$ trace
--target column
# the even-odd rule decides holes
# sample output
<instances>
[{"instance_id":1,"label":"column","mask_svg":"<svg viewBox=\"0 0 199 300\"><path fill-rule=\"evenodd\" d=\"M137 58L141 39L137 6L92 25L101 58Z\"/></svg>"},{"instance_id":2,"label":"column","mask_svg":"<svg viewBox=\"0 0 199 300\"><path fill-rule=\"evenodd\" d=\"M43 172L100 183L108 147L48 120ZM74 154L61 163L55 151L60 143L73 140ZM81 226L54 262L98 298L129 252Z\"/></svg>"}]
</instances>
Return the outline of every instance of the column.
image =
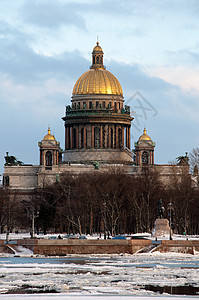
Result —
<instances>
[{"instance_id":1,"label":"column","mask_svg":"<svg viewBox=\"0 0 199 300\"><path fill-rule=\"evenodd\" d=\"M102 129L102 123L100 126L100 143L99 148L103 148L103 129L102 131L103 127Z\"/></svg>"},{"instance_id":2,"label":"column","mask_svg":"<svg viewBox=\"0 0 199 300\"><path fill-rule=\"evenodd\" d=\"M86 127L84 124L83 131L83 135L84 143L84 147L85 149L87 144L86 141Z\"/></svg>"},{"instance_id":3,"label":"column","mask_svg":"<svg viewBox=\"0 0 199 300\"><path fill-rule=\"evenodd\" d=\"M125 129L126 127L126 145L125 145L128 149L128 127L126 125Z\"/></svg>"},{"instance_id":4,"label":"column","mask_svg":"<svg viewBox=\"0 0 199 300\"><path fill-rule=\"evenodd\" d=\"M52 165L55 165L56 164L55 155L55 150L53 150L53 158Z\"/></svg>"},{"instance_id":5,"label":"column","mask_svg":"<svg viewBox=\"0 0 199 300\"><path fill-rule=\"evenodd\" d=\"M79 125L77 125L76 128L76 147L78 150L79 146Z\"/></svg>"},{"instance_id":6,"label":"column","mask_svg":"<svg viewBox=\"0 0 199 300\"><path fill-rule=\"evenodd\" d=\"M58 155L59 153L58 149L56 152L56 165L58 165L59 159Z\"/></svg>"},{"instance_id":7,"label":"column","mask_svg":"<svg viewBox=\"0 0 199 300\"><path fill-rule=\"evenodd\" d=\"M66 147L64 148L69 149L70 143L69 139L70 137L70 133L69 126L67 126L66 129Z\"/></svg>"},{"instance_id":8,"label":"column","mask_svg":"<svg viewBox=\"0 0 199 300\"><path fill-rule=\"evenodd\" d=\"M118 127L119 126L115 125L115 140L116 138L115 144L117 150L118 147Z\"/></svg>"},{"instance_id":9,"label":"column","mask_svg":"<svg viewBox=\"0 0 199 300\"><path fill-rule=\"evenodd\" d=\"M71 126L70 129L70 149L73 149L73 126Z\"/></svg>"},{"instance_id":10,"label":"column","mask_svg":"<svg viewBox=\"0 0 199 300\"><path fill-rule=\"evenodd\" d=\"M129 144L131 144L130 135L130 126L128 126L128 148L131 149L131 145Z\"/></svg>"},{"instance_id":11,"label":"column","mask_svg":"<svg viewBox=\"0 0 199 300\"><path fill-rule=\"evenodd\" d=\"M92 123L91 130L91 148L94 149L94 126Z\"/></svg>"},{"instance_id":12,"label":"column","mask_svg":"<svg viewBox=\"0 0 199 300\"><path fill-rule=\"evenodd\" d=\"M109 123L108 128L108 148L111 148L111 127Z\"/></svg>"},{"instance_id":13,"label":"column","mask_svg":"<svg viewBox=\"0 0 199 300\"><path fill-rule=\"evenodd\" d=\"M123 124L121 128L122 134L122 144L124 147L124 128Z\"/></svg>"}]
</instances>

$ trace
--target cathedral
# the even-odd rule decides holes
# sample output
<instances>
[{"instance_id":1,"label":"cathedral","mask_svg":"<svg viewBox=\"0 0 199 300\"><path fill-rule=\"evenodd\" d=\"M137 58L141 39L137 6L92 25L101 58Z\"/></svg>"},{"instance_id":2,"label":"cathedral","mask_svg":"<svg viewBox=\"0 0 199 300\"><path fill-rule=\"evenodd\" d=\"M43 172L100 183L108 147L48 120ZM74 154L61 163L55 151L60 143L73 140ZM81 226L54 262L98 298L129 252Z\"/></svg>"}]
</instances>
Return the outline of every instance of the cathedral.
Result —
<instances>
[{"instance_id":1,"label":"cathedral","mask_svg":"<svg viewBox=\"0 0 199 300\"><path fill-rule=\"evenodd\" d=\"M142 166L152 166L157 169L165 180L172 172L174 167L177 174L182 174L182 168L188 168L188 165L155 165L154 158L154 152L155 144L147 133L145 127L132 151L130 131L133 118L130 111L130 107L125 104L122 88L117 78L105 68L103 58L103 51L98 41L92 52L92 61L90 69L81 75L74 85L71 100L71 105L66 106L65 116L63 118L65 130L65 144L64 151L61 150L60 144L52 134L50 128L42 140L38 143L40 154L40 160L39 165L30 165L22 164L7 154L5 158L5 162L3 181L4 186L8 186L12 189L20 190L23 195L31 195L35 188L44 186L57 181L61 173L66 172L70 172L76 174L83 172L92 172L97 171L102 172L111 166L121 166L126 173L134 175L141 171Z\"/></svg>"}]
</instances>

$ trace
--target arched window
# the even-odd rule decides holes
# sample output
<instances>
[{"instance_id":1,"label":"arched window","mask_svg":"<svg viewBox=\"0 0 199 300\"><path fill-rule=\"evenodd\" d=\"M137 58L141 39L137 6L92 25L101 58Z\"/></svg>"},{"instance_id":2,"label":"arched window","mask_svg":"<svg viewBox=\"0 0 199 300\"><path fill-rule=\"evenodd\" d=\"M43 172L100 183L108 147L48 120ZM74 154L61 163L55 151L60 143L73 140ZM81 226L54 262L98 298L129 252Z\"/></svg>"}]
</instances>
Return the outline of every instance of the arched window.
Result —
<instances>
[{"instance_id":1,"label":"arched window","mask_svg":"<svg viewBox=\"0 0 199 300\"><path fill-rule=\"evenodd\" d=\"M81 148L84 148L84 128L82 128L81 131Z\"/></svg>"},{"instance_id":2,"label":"arched window","mask_svg":"<svg viewBox=\"0 0 199 300\"><path fill-rule=\"evenodd\" d=\"M142 155L142 164L144 165L148 165L149 163L149 156L148 152L144 151Z\"/></svg>"},{"instance_id":3,"label":"arched window","mask_svg":"<svg viewBox=\"0 0 199 300\"><path fill-rule=\"evenodd\" d=\"M97 127L95 127L94 130L94 147L96 148L100 148L100 129Z\"/></svg>"},{"instance_id":4,"label":"arched window","mask_svg":"<svg viewBox=\"0 0 199 300\"><path fill-rule=\"evenodd\" d=\"M120 127L118 130L118 147L120 148L122 145L122 131Z\"/></svg>"},{"instance_id":5,"label":"arched window","mask_svg":"<svg viewBox=\"0 0 199 300\"><path fill-rule=\"evenodd\" d=\"M52 166L52 153L49 151L47 151L46 154L46 166Z\"/></svg>"},{"instance_id":6,"label":"arched window","mask_svg":"<svg viewBox=\"0 0 199 300\"><path fill-rule=\"evenodd\" d=\"M113 129L111 127L111 148L113 148Z\"/></svg>"},{"instance_id":7,"label":"arched window","mask_svg":"<svg viewBox=\"0 0 199 300\"><path fill-rule=\"evenodd\" d=\"M97 55L96 59L96 63L99 64L99 57Z\"/></svg>"},{"instance_id":8,"label":"arched window","mask_svg":"<svg viewBox=\"0 0 199 300\"><path fill-rule=\"evenodd\" d=\"M76 149L77 148L76 139L77 135L76 130L77 129L73 128L73 148Z\"/></svg>"},{"instance_id":9,"label":"arched window","mask_svg":"<svg viewBox=\"0 0 199 300\"><path fill-rule=\"evenodd\" d=\"M95 56L93 56L93 64L95 64Z\"/></svg>"}]
</instances>

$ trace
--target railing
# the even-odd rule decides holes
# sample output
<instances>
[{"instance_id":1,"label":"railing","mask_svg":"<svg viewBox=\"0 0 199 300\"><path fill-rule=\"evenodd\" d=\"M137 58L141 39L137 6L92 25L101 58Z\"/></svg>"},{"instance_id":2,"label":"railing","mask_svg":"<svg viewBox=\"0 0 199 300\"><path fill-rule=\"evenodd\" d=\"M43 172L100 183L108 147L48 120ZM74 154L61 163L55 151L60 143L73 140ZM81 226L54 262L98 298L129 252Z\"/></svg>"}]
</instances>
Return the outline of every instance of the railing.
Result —
<instances>
[{"instance_id":1,"label":"railing","mask_svg":"<svg viewBox=\"0 0 199 300\"><path fill-rule=\"evenodd\" d=\"M105 108L107 109L102 108L96 109L76 109L76 110L71 108L70 106L66 106L66 115L108 115L119 114L130 115L130 108L125 107L125 109L117 110L119 109L109 108Z\"/></svg>"}]
</instances>

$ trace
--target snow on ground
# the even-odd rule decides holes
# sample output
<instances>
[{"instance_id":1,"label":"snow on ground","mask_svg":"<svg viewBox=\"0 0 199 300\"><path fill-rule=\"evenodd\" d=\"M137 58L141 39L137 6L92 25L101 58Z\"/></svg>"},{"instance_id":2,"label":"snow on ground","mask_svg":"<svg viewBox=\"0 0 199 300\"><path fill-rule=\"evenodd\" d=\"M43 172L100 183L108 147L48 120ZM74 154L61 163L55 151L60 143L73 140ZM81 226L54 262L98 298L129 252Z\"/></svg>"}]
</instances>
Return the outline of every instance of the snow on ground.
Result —
<instances>
[{"instance_id":1,"label":"snow on ground","mask_svg":"<svg viewBox=\"0 0 199 300\"><path fill-rule=\"evenodd\" d=\"M197 235L182 235L174 234L172 238L174 239L172 240L198 240L199 238L199 236ZM25 239L30 238L30 233L17 233L19 234L14 233L10 233L9 236L9 240L13 240L27 238ZM136 234L129 235L128 234L127 239L133 237L141 237L153 240L155 240L155 237L152 237L150 233L138 233ZM56 233L58 234L45 234L47 235L39 234L40 235L35 234L35 237L38 238L42 238L47 239L53 236L54 237L58 238L59 234L62 238L63 237L67 234L62 234ZM100 236L96 234L92 235L94 236L86 235L87 239L99 239L99 238L103 239L104 237L102 234L100 238ZM6 238L6 234L4 233L5 234L0 234L0 240L5 240ZM169 240L169 235L166 235L160 238L162 239L160 240L165 239ZM79 237L79 235L76 235L76 237Z\"/></svg>"},{"instance_id":2,"label":"snow on ground","mask_svg":"<svg viewBox=\"0 0 199 300\"><path fill-rule=\"evenodd\" d=\"M25 299L32 300L153 300L151 299L158 300L191 300L196 299L196 297L184 296L180 296L175 297L169 296L155 296L149 297L151 296L146 297L134 296L127 297L127 296L88 296L73 296L59 295L48 294L44 295L6 295L0 296L0 299L4 300L22 300L20 299L27 300Z\"/></svg>"}]
</instances>

